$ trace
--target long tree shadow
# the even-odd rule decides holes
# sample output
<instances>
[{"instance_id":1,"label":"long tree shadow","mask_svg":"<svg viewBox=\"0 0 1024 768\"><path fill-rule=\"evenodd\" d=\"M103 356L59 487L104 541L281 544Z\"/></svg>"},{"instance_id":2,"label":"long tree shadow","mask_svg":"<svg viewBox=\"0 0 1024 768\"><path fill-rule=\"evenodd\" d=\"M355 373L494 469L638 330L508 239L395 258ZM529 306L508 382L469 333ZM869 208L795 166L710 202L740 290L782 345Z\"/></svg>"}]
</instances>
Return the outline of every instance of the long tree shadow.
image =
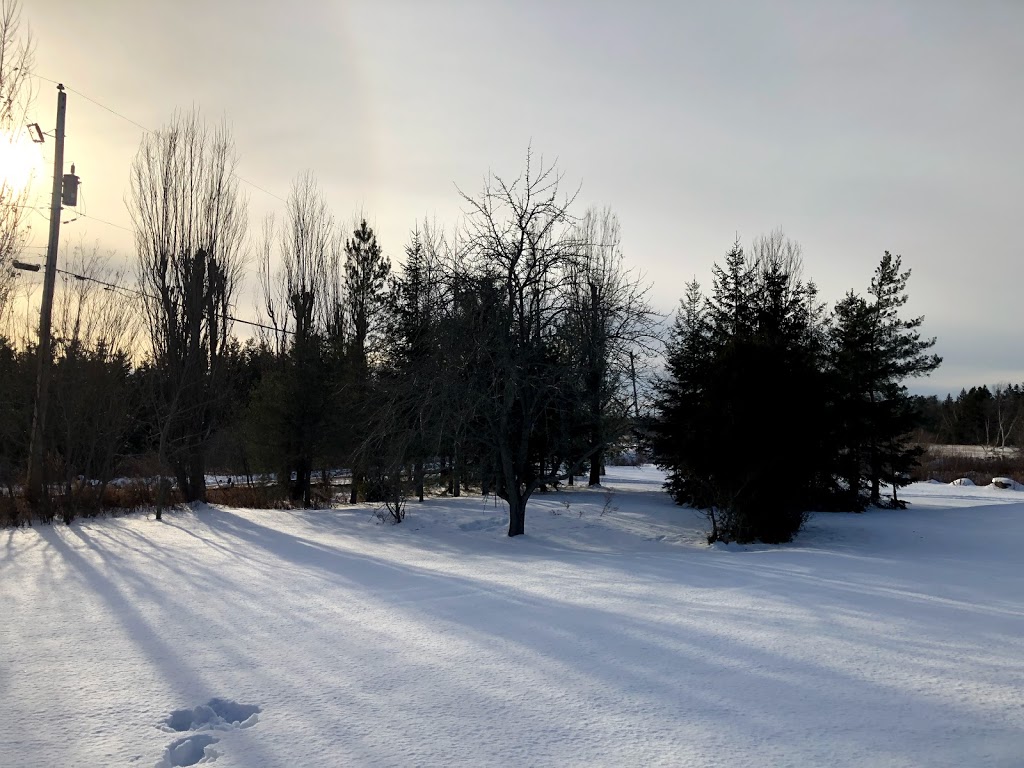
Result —
<instances>
[{"instance_id":1,"label":"long tree shadow","mask_svg":"<svg viewBox=\"0 0 1024 768\"><path fill-rule=\"evenodd\" d=\"M199 703L221 693L210 686L201 670L188 661L195 649L166 640L160 630L143 615L140 606L146 603L159 606L162 613L171 607L178 623L199 625L209 620L209 616L196 613L186 603L173 601L170 595L172 589L158 589L152 572L149 579L128 561L118 556L115 551L123 542L102 543L88 535L80 524L58 529L49 526L40 530L40 535L68 566L81 575L85 585L107 605L107 613L123 630L122 635L136 645L139 656L156 669L172 689L181 692L185 702L167 701L166 707L168 711L182 704ZM78 548L71 546L64 536L65 531L81 540L84 550L100 559L102 567L92 562ZM132 592L125 588L130 582Z\"/></svg>"},{"instance_id":2,"label":"long tree shadow","mask_svg":"<svg viewBox=\"0 0 1024 768\"><path fill-rule=\"evenodd\" d=\"M442 622L483 645L498 643L520 647L518 655L536 660L565 657L553 651L570 640L584 645L588 655L600 657L599 663L583 666L548 661L552 673L571 677L584 687L588 678L600 680L599 687L627 688L649 702L659 699L664 707L703 711L708 708L754 716L768 727L779 727L779 698L754 705L743 695L742 685L680 690L680 677L661 665L651 668L631 662L634 658L667 658L688 671L683 677L707 682L737 672L744 681L780 686L781 700L809 702L813 711L826 711L837 703L833 691L842 690L847 698L872 703L876 710L894 714L909 707L925 722L965 724L983 734L992 724L976 712L860 676L842 668L793 656L780 657L778 653L750 642L759 629L755 610L743 639L713 630L717 620L729 625L734 619L729 610L703 606L702 622L686 624L683 635L673 623L542 596L507 585L497 586L483 581L334 548L260 525L238 514L225 514L217 520L218 531L304 568L316 568L327 579L399 609L425 625ZM855 637L865 647L883 653L902 653L898 638ZM652 569L642 564L639 570L619 571L622 580L664 579L663 563ZM615 558L578 555L578 568L615 568ZM628 661L607 651L606 644L629 653ZM491 608L473 612L463 604L475 601ZM601 638L599 645L587 638ZM902 754L894 745L893 754Z\"/></svg>"},{"instance_id":3,"label":"long tree shadow","mask_svg":"<svg viewBox=\"0 0 1024 768\"><path fill-rule=\"evenodd\" d=\"M222 648L268 697L303 698L306 685L322 686L339 707L387 708L400 693L395 678L425 693L528 721L542 710L549 737L578 745L581 762L588 756L588 708L614 714L608 726L624 742L642 737L635 723L666 719L688 738L713 739L748 728L767 743L800 740L793 721L810 717L806 727L824 729L837 753L864 756L864 762L916 763L921 739L901 739L910 712L917 729L937 739L954 732L963 740L948 747L949 764L970 762L969 750L987 736L1002 749L1021 716L1011 708L998 715L934 693L936 684L957 684L956 648L943 648L944 622L969 623L976 611L965 601L938 601L851 573L850 583L783 568L761 554L708 552L635 557L553 548L533 542L491 542L484 551L470 536L441 551L414 536L358 538L367 531L313 530L334 537L320 541L260 524L252 515L211 510L165 523L191 545L166 553L139 527L71 526L87 551L69 545L62 530L48 529L43 539L107 605L124 632L177 689L211 694L187 647L164 637L173 622L178 638L192 625L214 624L196 635L196 643L209 642L212 635L252 632L260 642ZM931 688L857 668L872 656L904 660L912 672L935 679ZM353 762L386 762L389 753L378 732L348 734L360 744ZM184 595L220 591L225 608L233 600L243 607L233 622L218 618L221 607L194 605L176 596L179 585ZM410 652L385 664L371 652L394 640L387 632L402 626ZM462 725L442 710L430 726L442 744L458 739ZM326 709L289 714L295 721L316 720L318 730L336 727L339 712ZM911 608L904 633L877 634L877 616L896 616ZM846 648L851 658L833 658L803 650L802 641ZM747 612L728 604L739 591L752 601ZM158 624L139 609L154 604L164 606ZM1023 627L1013 613L1003 616L1006 631ZM1020 683L1020 669L1007 663L1008 684ZM831 635L838 626L848 633L841 644ZM266 664L280 654L289 657L288 665ZM494 750L508 745L510 736L499 735ZM432 644L439 638L453 638L448 649ZM572 717L554 717L559 703ZM331 650L319 656L308 651L321 645ZM682 749L679 735L665 736ZM269 753L259 764L275 764ZM1002 655L1012 661L1013 645ZM521 695L510 701L508 687Z\"/></svg>"}]
</instances>

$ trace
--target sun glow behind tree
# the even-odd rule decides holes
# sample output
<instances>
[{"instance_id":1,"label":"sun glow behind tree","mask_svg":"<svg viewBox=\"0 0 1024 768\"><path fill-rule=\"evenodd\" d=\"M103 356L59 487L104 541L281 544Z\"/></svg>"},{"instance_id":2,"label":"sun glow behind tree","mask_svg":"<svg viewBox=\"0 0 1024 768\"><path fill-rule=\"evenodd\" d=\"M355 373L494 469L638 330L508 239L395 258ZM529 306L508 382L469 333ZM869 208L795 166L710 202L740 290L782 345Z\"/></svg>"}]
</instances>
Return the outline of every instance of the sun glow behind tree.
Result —
<instances>
[{"instance_id":1,"label":"sun glow behind tree","mask_svg":"<svg viewBox=\"0 0 1024 768\"><path fill-rule=\"evenodd\" d=\"M31 187L33 182L43 177L44 173L42 152L39 145L31 141L23 128L18 131L0 131L0 183L4 188L4 197L22 197Z\"/></svg>"}]
</instances>

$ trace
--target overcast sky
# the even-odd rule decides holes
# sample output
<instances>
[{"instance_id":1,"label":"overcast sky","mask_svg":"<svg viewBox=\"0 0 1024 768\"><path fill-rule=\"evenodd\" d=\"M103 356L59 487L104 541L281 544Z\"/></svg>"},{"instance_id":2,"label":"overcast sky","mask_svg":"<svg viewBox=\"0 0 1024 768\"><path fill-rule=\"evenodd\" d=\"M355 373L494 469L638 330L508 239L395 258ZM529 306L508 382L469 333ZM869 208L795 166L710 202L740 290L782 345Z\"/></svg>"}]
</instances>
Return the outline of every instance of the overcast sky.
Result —
<instances>
[{"instance_id":1,"label":"overcast sky","mask_svg":"<svg viewBox=\"0 0 1024 768\"><path fill-rule=\"evenodd\" d=\"M30 0L22 10L36 40L37 71L149 128L160 128L177 108L199 107L211 120L228 119L241 157L239 175L283 198L299 171L314 170L337 217L348 222L360 208L375 223L384 249L396 260L417 218L453 224L461 214L456 187L475 192L488 169L511 176L521 168L527 146L560 166L582 205L610 205L621 220L626 258L653 282L652 300L662 312L673 312L687 280L695 276L707 286L712 264L723 257L737 234L745 242L778 227L803 246L806 272L831 302L850 289L864 291L884 249L900 254L912 271L909 312L926 315L925 334L937 336L944 365L915 391L945 392L974 384L1024 380L1022 209L1024 200L1024 3L1019 0L887 2L667 2L399 0L264 2L260 0ZM86 213L124 227L130 223L124 201L130 165L142 131L73 92L68 97L66 160L77 163ZM64 235L132 255L131 233L84 218L63 227ZM45 129L54 126L56 86L39 79L35 115ZM281 201L248 186L253 233L266 213L284 210ZM32 243L45 242L45 223L39 220ZM246 298L238 313L252 317L252 301Z\"/></svg>"}]
</instances>

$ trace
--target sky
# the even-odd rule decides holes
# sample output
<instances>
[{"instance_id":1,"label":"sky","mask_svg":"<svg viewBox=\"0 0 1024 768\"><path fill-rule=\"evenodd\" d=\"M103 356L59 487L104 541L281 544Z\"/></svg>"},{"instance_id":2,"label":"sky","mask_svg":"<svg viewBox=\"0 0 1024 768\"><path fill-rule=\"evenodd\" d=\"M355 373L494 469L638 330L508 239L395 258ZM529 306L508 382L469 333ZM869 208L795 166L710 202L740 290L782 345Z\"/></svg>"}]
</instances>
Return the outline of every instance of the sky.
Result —
<instances>
[{"instance_id":1,"label":"sky","mask_svg":"<svg viewBox=\"0 0 1024 768\"><path fill-rule=\"evenodd\" d=\"M282 212L292 179L312 169L339 221L364 211L392 260L399 261L410 230L425 217L451 227L462 215L458 190L478 192L488 171L515 177L529 148L562 170L567 191L579 188L577 213L590 205L610 206L620 218L626 261L650 282L653 306L669 316L692 278L709 287L711 268L738 236L745 243L777 228L802 245L806 272L830 303L852 289L863 293L885 249L900 255L911 270L909 314L921 315L945 363L928 381L911 382L914 391L943 394L976 384L1024 381L1024 334L1019 333L1024 261L1018 225L1024 200L1024 4L1016 0L865 2L672 2L392 0L199 1L33 0L21 9L36 41L36 118L48 131L55 121L56 80L68 85L66 160L82 178L81 217L62 228L62 240L99 245L131 264L133 243L125 200L131 162L145 128L158 129L179 109L198 108L211 122L228 121L238 150L254 236L265 214ZM237 314L254 318L255 264ZM37 254L45 242L45 222L38 219L31 240ZM49 184L36 184L44 205Z\"/></svg>"}]
</instances>

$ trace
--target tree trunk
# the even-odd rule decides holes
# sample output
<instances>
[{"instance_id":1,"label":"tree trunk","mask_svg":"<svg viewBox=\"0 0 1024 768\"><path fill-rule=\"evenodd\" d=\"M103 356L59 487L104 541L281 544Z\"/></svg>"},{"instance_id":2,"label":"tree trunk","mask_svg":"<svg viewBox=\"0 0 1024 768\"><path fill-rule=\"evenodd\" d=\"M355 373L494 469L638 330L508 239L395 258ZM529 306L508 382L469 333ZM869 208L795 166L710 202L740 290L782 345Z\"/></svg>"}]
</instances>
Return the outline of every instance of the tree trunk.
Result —
<instances>
[{"instance_id":1,"label":"tree trunk","mask_svg":"<svg viewBox=\"0 0 1024 768\"><path fill-rule=\"evenodd\" d=\"M176 482L185 502L192 501L189 486L189 476L188 469L185 465L175 462L173 468Z\"/></svg>"},{"instance_id":2,"label":"tree trunk","mask_svg":"<svg viewBox=\"0 0 1024 768\"><path fill-rule=\"evenodd\" d=\"M416 494L420 502L424 502L424 463L421 458L416 460L414 470Z\"/></svg>"},{"instance_id":3,"label":"tree trunk","mask_svg":"<svg viewBox=\"0 0 1024 768\"><path fill-rule=\"evenodd\" d=\"M603 456L603 450L598 450L591 456L588 485L595 486L600 485L602 472Z\"/></svg>"},{"instance_id":4,"label":"tree trunk","mask_svg":"<svg viewBox=\"0 0 1024 768\"><path fill-rule=\"evenodd\" d=\"M526 499L524 495L516 493L514 497L508 500L510 517L509 522L508 536L511 537L525 534L525 517Z\"/></svg>"},{"instance_id":5,"label":"tree trunk","mask_svg":"<svg viewBox=\"0 0 1024 768\"><path fill-rule=\"evenodd\" d=\"M461 497L461 460L458 448L456 448L452 460L452 474L451 489L453 497Z\"/></svg>"},{"instance_id":6,"label":"tree trunk","mask_svg":"<svg viewBox=\"0 0 1024 768\"><path fill-rule=\"evenodd\" d=\"M859 484L860 478L859 473L856 468L851 466L847 473L846 480L848 487L848 505L850 510L860 512L861 501L859 497Z\"/></svg>"},{"instance_id":7,"label":"tree trunk","mask_svg":"<svg viewBox=\"0 0 1024 768\"><path fill-rule=\"evenodd\" d=\"M187 502L206 502L205 466L205 459L200 449L194 445L187 461L187 486L182 489Z\"/></svg>"},{"instance_id":8,"label":"tree trunk","mask_svg":"<svg viewBox=\"0 0 1024 768\"><path fill-rule=\"evenodd\" d=\"M871 476L871 494L870 499L871 503L876 505L880 503L881 468L877 450L873 445L870 451L870 461L869 461Z\"/></svg>"},{"instance_id":9,"label":"tree trunk","mask_svg":"<svg viewBox=\"0 0 1024 768\"><path fill-rule=\"evenodd\" d=\"M359 486L365 475L365 473L360 469L354 467L352 471L350 497L349 504L356 504L359 496Z\"/></svg>"},{"instance_id":10,"label":"tree trunk","mask_svg":"<svg viewBox=\"0 0 1024 768\"><path fill-rule=\"evenodd\" d=\"M286 478L289 500L293 503L299 501L301 497L301 460L295 463L294 470L287 471ZM294 473L294 480L292 476Z\"/></svg>"}]
</instances>

